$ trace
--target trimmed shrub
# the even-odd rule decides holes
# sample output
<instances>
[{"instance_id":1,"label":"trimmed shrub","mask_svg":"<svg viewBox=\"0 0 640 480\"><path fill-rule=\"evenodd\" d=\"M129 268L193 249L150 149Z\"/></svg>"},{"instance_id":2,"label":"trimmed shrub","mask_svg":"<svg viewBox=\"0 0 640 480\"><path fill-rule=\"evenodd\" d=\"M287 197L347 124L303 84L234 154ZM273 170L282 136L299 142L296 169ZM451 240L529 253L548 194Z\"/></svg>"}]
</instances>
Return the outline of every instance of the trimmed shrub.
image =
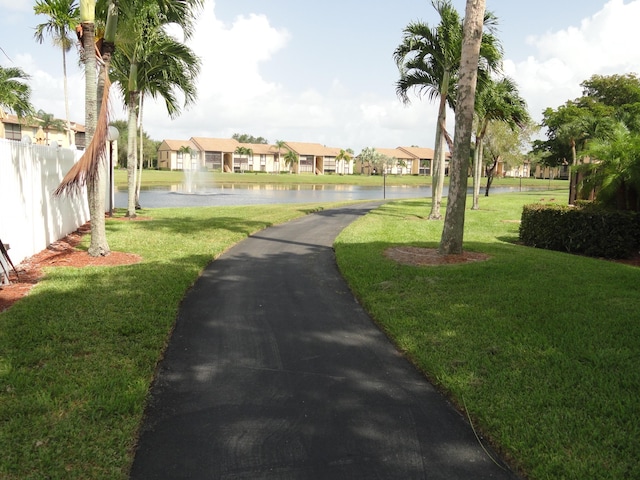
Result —
<instances>
[{"instance_id":1,"label":"trimmed shrub","mask_svg":"<svg viewBox=\"0 0 640 480\"><path fill-rule=\"evenodd\" d=\"M519 231L520 241L528 246L604 258L628 258L640 251L640 216L637 212L601 210L591 206L577 207L554 205L533 204L524 206Z\"/></svg>"}]
</instances>

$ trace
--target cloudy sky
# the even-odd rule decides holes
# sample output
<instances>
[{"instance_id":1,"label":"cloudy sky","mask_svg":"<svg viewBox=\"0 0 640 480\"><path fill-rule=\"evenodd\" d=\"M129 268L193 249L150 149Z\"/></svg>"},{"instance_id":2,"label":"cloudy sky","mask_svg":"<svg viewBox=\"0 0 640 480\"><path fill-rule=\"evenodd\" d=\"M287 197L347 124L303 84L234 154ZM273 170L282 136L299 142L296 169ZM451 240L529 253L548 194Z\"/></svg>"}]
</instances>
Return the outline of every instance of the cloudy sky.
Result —
<instances>
[{"instance_id":1,"label":"cloudy sky","mask_svg":"<svg viewBox=\"0 0 640 480\"><path fill-rule=\"evenodd\" d=\"M402 105L394 90L399 74L391 56L409 22L419 20L435 26L439 19L429 0L331 0L316 3L296 0L207 0L190 45L202 60L197 103L175 120L169 119L162 103L147 102L144 115L145 129L153 139L187 139L193 136L229 137L234 133L246 133L267 138L271 142L278 140L318 143L358 151L365 147L391 148L403 145L433 146L436 104L411 94L411 105ZM499 34L505 50L504 72L516 81L534 119L539 120L545 107L555 107L581 94L580 83L594 74L640 73L640 0L540 0L533 2L506 0L487 0L487 7L499 17ZM31 75L32 103L37 108L64 118L61 53L48 41L41 45L33 40L33 28L47 19L33 15L33 0L0 0L0 65L19 66ZM72 121L84 122L83 75L77 64L77 52L68 55ZM124 119L119 99L115 98L115 117ZM454 7L464 14L465 0L453 0Z\"/></svg>"}]
</instances>

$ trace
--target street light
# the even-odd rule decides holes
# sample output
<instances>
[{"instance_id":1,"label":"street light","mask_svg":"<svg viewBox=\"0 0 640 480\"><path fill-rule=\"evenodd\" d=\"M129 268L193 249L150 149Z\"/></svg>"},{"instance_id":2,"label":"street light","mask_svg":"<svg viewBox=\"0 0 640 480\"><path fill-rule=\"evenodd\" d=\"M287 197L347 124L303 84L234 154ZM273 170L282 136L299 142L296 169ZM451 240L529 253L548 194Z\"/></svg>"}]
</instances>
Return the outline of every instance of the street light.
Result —
<instances>
[{"instance_id":1,"label":"street light","mask_svg":"<svg viewBox=\"0 0 640 480\"><path fill-rule=\"evenodd\" d=\"M119 137L119 130L113 126L108 127L107 139L109 142L109 201L108 212L109 216L113 216L114 204L114 177L113 154L113 142L117 141Z\"/></svg>"}]
</instances>

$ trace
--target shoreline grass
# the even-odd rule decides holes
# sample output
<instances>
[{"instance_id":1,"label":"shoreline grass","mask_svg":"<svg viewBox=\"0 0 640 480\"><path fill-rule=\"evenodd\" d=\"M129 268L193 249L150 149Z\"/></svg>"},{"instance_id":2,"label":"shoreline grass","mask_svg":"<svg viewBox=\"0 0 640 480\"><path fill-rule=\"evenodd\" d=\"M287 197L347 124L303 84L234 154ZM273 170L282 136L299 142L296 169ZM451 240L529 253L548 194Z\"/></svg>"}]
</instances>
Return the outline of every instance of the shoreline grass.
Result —
<instances>
[{"instance_id":1,"label":"shoreline grass","mask_svg":"<svg viewBox=\"0 0 640 480\"><path fill-rule=\"evenodd\" d=\"M430 186L432 180L431 176L402 175L387 175L385 180L381 175L341 175L331 174L323 175L301 174L271 174L255 172L239 173L225 173L204 171L198 173L198 182L205 187L224 184L285 184L306 185L310 184L379 186L384 182L391 186L399 185L408 186ZM554 180L529 178L506 178L495 178L492 186L507 186L516 187L520 185L524 187L549 190L554 189L568 189L568 182L564 180ZM143 175L143 187L163 187L184 183L184 173L180 171L152 170L144 170ZM127 172L123 169L116 169L114 173L114 181L117 188L127 188ZM484 195L484 184L481 194ZM448 184L447 176L444 184ZM486 181L483 177L482 182Z\"/></svg>"},{"instance_id":2,"label":"shoreline grass","mask_svg":"<svg viewBox=\"0 0 640 480\"><path fill-rule=\"evenodd\" d=\"M621 264L515 245L522 204L564 197L565 191L495 195L481 200L481 210L466 212L465 249L489 254L490 260L466 265L415 267L398 265L382 254L391 245L437 246L443 222L426 221L430 201L422 199L389 202L344 230L335 243L338 263L356 296L397 346L473 420L474 425L531 478L588 478L611 479L640 477L640 427L635 419L640 407L640 372L636 365L640 352L640 269ZM128 266L48 269L45 277L30 294L0 316L0 478L8 480L50 478L81 479L127 479L148 390L173 325L182 297L209 261L253 232L332 205L325 204L150 209L139 212L149 221L106 220L110 248L142 255L143 263Z\"/></svg>"}]
</instances>

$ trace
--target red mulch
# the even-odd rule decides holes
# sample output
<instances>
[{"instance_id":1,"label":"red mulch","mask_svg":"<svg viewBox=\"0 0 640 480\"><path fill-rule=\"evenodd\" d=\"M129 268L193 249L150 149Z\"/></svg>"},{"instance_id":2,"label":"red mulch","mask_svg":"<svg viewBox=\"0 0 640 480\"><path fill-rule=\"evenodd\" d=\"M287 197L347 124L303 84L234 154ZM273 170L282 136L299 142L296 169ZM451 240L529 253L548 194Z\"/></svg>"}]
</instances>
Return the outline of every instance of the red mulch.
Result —
<instances>
[{"instance_id":1,"label":"red mulch","mask_svg":"<svg viewBox=\"0 0 640 480\"><path fill-rule=\"evenodd\" d=\"M81 268L88 266L114 266L138 263L141 259L138 255L112 251L108 256L92 257L85 251L76 248L84 235L90 233L90 225L87 223L74 232L48 246L46 249L16 265L18 276L11 270L10 275L10 285L0 285L0 312L5 310L28 293L33 286L44 276L43 267L53 267L60 266Z\"/></svg>"}]
</instances>

